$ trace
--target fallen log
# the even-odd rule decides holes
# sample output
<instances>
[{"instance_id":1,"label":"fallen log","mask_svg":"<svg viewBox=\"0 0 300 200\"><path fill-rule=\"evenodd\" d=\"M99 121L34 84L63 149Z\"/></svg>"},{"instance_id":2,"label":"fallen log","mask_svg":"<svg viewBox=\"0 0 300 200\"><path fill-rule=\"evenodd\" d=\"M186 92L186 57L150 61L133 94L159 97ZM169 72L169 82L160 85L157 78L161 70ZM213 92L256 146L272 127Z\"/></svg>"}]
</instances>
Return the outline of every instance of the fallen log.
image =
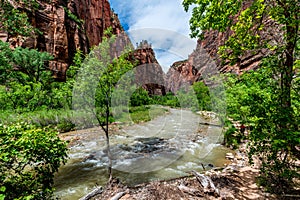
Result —
<instances>
[{"instance_id":1,"label":"fallen log","mask_svg":"<svg viewBox=\"0 0 300 200\"><path fill-rule=\"evenodd\" d=\"M193 170L192 169L192 173L196 178L200 184L203 188L203 190L206 194L207 193L215 194L213 195L219 197L220 195L219 191L215 186L213 182L210 177L204 175L197 172Z\"/></svg>"},{"instance_id":2,"label":"fallen log","mask_svg":"<svg viewBox=\"0 0 300 200\"><path fill-rule=\"evenodd\" d=\"M119 200L123 195L124 197L125 192L120 192L118 193L111 198L110 200Z\"/></svg>"},{"instance_id":3,"label":"fallen log","mask_svg":"<svg viewBox=\"0 0 300 200\"><path fill-rule=\"evenodd\" d=\"M92 191L83 197L78 200L88 200L97 195L102 193L103 192L103 188L100 186L101 187L97 187Z\"/></svg>"}]
</instances>

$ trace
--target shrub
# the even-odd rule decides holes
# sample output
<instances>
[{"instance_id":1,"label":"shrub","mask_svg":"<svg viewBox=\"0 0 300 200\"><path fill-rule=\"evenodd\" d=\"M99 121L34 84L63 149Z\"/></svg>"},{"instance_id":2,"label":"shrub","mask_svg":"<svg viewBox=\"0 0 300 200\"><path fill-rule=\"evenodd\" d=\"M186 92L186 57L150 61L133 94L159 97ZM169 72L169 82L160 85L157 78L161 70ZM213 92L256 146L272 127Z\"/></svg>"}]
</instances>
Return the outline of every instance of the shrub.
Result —
<instances>
[{"instance_id":1,"label":"shrub","mask_svg":"<svg viewBox=\"0 0 300 200\"><path fill-rule=\"evenodd\" d=\"M8 126L0 124L0 142L1 146L0 151L0 187L6 199L49 199L53 192L53 183L54 173L57 171L61 164L65 162L67 155L67 150L66 143L60 140L56 132L49 130L46 128L42 129L26 123L18 123L15 125L8 125Z\"/></svg>"},{"instance_id":2,"label":"shrub","mask_svg":"<svg viewBox=\"0 0 300 200\"><path fill-rule=\"evenodd\" d=\"M138 88L131 96L130 102L131 106L137 106L148 105L150 102L150 98L147 91L146 90L142 88Z\"/></svg>"}]
</instances>

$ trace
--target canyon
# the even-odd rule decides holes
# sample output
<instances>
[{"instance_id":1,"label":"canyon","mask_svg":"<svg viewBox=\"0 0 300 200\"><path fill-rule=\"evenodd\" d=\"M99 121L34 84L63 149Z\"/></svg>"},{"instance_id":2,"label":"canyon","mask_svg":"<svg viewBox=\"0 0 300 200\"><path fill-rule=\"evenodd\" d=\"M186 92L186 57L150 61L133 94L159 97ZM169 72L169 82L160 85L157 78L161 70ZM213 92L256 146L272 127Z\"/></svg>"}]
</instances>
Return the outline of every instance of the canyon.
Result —
<instances>
[{"instance_id":1,"label":"canyon","mask_svg":"<svg viewBox=\"0 0 300 200\"><path fill-rule=\"evenodd\" d=\"M78 49L85 54L89 53L90 48L101 43L103 37L106 29L111 28L111 32L117 36L121 36L115 51L121 51L125 46L129 46L133 47L118 18L118 16L111 8L108 0L75 0L61 1L57 0L50 3L47 1L39 1L39 9L32 12L27 11L29 17L32 25L39 30L42 34L35 34L29 37L10 37L4 32L0 32L0 40L9 42L13 48L19 46L38 49L38 50L48 52L55 58L49 62L49 68L53 73L54 78L58 81L66 81L66 70L72 63L75 54ZM209 74L232 72L231 73L241 74L244 71L257 68L260 61L266 52L251 53L242 57L238 63L233 65L228 62L222 63L217 53L218 49L232 33L231 31L220 33L216 31L204 32L204 38L198 40L196 49L192 52L186 60L175 62L166 74L163 73L162 69L157 60L151 45L141 43L129 56L129 60L138 63L139 66L144 65L144 68L139 67L137 73L138 80L148 80L148 84L142 86L151 94L158 94L163 95L167 92L176 93L185 83L190 85L197 81L203 81L208 84L205 76ZM158 75L159 80L155 80L156 83L151 83L151 74ZM115 52L112 56L117 57L120 52Z\"/></svg>"}]
</instances>

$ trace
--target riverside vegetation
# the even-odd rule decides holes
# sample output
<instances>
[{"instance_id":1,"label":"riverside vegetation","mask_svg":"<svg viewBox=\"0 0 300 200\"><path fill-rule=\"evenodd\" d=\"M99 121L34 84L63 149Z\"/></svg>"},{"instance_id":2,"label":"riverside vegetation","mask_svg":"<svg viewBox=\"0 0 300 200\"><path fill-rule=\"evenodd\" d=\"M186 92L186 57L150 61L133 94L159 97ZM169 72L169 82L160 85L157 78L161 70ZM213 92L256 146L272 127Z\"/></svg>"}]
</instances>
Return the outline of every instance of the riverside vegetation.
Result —
<instances>
[{"instance_id":1,"label":"riverside vegetation","mask_svg":"<svg viewBox=\"0 0 300 200\"><path fill-rule=\"evenodd\" d=\"M299 178L299 167L296 163L300 156L299 150L300 138L299 126L300 112L300 81L299 72L300 68L299 55L300 44L299 39L299 1L274 1L272 5L262 1L254 1L249 8L242 12L237 23L233 23L231 16L235 15L240 11L241 1L225 1L219 5L215 0L202 2L190 0L185 0L183 4L187 10L191 4L196 3L191 21L192 25L193 36L201 37L199 30L207 30L211 28L224 32L228 26L236 32L220 50L221 57L235 62L246 51L266 47L272 51L261 63L261 68L255 71L247 72L240 76L230 74L224 75L228 119L240 121L250 128L250 135L242 135L232 125L229 120L225 122L228 126L225 138L228 143L236 145L244 138L250 141L249 152L250 162L253 155L258 156L262 163L260 172L261 176L260 183L273 192L283 193L290 189L293 185L295 178ZM96 120L83 112L73 112L72 107L72 94L73 88L76 83L76 75L79 70L86 55L78 51L74 58L73 65L68 68L66 82L56 82L47 68L47 62L51 60L52 56L44 52L20 47L12 50L7 43L0 41L0 139L1 143L0 154L0 199L41 199L50 198L53 192L53 175L67 158L67 148L65 143L58 139L58 132L70 131L75 128L86 128L103 124L102 118ZM201 82L196 82L192 86L199 100L191 103L188 95L180 90L176 95L169 93L164 96L149 96L146 90L138 88L130 98L130 112L134 122L151 120L147 114L151 104L159 104L174 107L180 107L179 98L188 105L192 105L193 110L211 110L213 98L209 93L209 88ZM27 35L36 30L29 24L27 15L14 8L8 1L0 1L2 11L0 16L6 20L2 28L12 35ZM96 98L97 102L98 114L110 102L105 94L111 93L116 82L113 78L119 77L128 70L133 68L134 64L128 62L123 56L110 64L111 69L98 85L109 84L105 91L98 90ZM263 24L257 24L262 16L268 16L283 26L284 35L284 44L268 44L268 41L261 41L252 31L255 26L258 31ZM110 123L114 121L113 115L109 114L104 109L105 124ZM23 1L25 6L37 8L37 3L33 0ZM112 76L111 72L116 72L121 62L123 69ZM105 40L98 48L104 47L109 39ZM157 115L163 114L165 110L158 110ZM15 188L20 188L16 194Z\"/></svg>"},{"instance_id":2,"label":"riverside vegetation","mask_svg":"<svg viewBox=\"0 0 300 200\"><path fill-rule=\"evenodd\" d=\"M132 64L121 57L115 60L108 66L110 71L101 77L96 94L95 116L88 115L85 109L74 112L72 103L72 94L73 88L76 83L75 79L85 57L80 51L75 55L74 64L68 69L66 82L56 82L47 68L47 61L53 59L51 55L32 49L22 48L10 49L9 44L0 41L1 55L1 84L0 88L1 116L0 120L1 126L0 130L1 142L0 157L1 183L0 199L37 199L50 198L53 192L53 180L54 174L67 158L67 150L66 143L61 141L58 137L58 132L67 132L76 128L83 129L99 125L104 127L115 120L110 110L107 116L107 110L102 110L106 105L110 106L111 94L117 81L122 74L133 68ZM150 105L155 104L174 107L180 107L178 99L174 94L169 93L164 96L149 96L147 91L140 87L131 95L129 112L134 122L150 121L153 117L165 114L166 108L156 108L151 110L151 118L149 114ZM198 95L204 96L208 95L208 88L202 83L196 83L194 87ZM177 95L185 105L190 105L190 98L181 90ZM104 48L115 37L111 35L110 39L104 38L102 43L96 48ZM209 105L209 98L199 100L201 108ZM15 193L15 188L22 188L19 193ZM195 109L198 105L194 101Z\"/></svg>"}]
</instances>

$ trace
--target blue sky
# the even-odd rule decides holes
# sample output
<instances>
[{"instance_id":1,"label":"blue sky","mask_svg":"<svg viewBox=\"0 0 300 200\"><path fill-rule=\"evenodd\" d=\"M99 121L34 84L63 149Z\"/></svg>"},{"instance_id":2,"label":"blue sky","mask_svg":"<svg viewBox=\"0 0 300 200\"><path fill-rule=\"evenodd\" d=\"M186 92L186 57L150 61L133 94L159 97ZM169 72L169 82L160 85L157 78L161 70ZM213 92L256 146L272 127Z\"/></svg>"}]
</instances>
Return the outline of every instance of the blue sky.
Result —
<instances>
[{"instance_id":1,"label":"blue sky","mask_svg":"<svg viewBox=\"0 0 300 200\"><path fill-rule=\"evenodd\" d=\"M165 72L170 65L176 61L186 59L191 52L196 48L196 40L189 37L190 30L189 27L189 20L191 16L191 13L186 13L183 8L182 4L182 0L109 0L112 8L118 15L122 25L131 38L133 45L142 40L147 40L151 43L157 58Z\"/></svg>"}]
</instances>

